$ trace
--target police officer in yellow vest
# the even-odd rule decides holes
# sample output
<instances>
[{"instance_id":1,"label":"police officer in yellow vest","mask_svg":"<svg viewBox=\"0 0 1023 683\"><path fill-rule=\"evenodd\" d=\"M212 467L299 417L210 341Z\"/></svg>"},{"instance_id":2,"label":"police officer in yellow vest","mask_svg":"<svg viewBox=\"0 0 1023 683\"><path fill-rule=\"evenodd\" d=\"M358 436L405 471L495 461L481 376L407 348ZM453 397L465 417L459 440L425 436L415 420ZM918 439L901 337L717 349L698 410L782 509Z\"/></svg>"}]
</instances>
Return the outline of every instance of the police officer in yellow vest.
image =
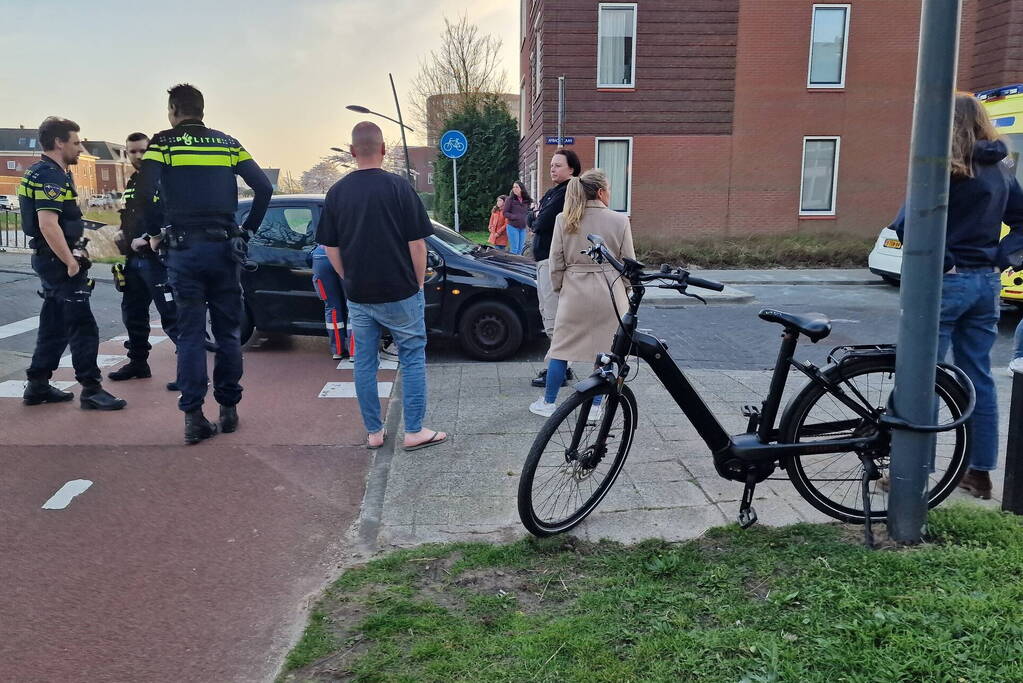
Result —
<instances>
[{"instance_id":1,"label":"police officer in yellow vest","mask_svg":"<svg viewBox=\"0 0 1023 683\"><path fill-rule=\"evenodd\" d=\"M166 225L161 238L167 241L169 280L178 309L177 381L181 394L178 407L185 413L185 441L193 444L217 434L217 426L206 419L202 411L208 383L206 366L205 327L207 308L217 348L213 374L214 396L220 407L220 430L233 433L238 425L237 403L241 400L242 355L240 345L241 297L240 270L248 236L258 228L269 204L272 187L264 172L234 137L204 125L204 98L199 90L186 83L169 89L168 116L172 128L153 135L143 161L135 196L146 211L158 211L152 197L158 186ZM237 199L236 174L255 192L252 207L241 229L236 223Z\"/></svg>"},{"instance_id":2,"label":"police officer in yellow vest","mask_svg":"<svg viewBox=\"0 0 1023 683\"><path fill-rule=\"evenodd\" d=\"M82 242L84 227L76 189L69 167L76 164L83 149L79 136L80 127L72 120L49 116L40 126L38 135L43 151L42 159L28 168L18 188L23 231L31 238L30 246L34 251L31 265L40 278L44 299L41 311L36 346L27 374L28 382L23 398L26 405L71 401L74 395L48 384L53 372L57 369L63 352L69 344L76 378L82 387L80 404L83 409L120 410L127 402L116 398L102 389L100 371L97 364L98 328L90 306L92 283L88 278L88 261Z\"/></svg>"}]
</instances>

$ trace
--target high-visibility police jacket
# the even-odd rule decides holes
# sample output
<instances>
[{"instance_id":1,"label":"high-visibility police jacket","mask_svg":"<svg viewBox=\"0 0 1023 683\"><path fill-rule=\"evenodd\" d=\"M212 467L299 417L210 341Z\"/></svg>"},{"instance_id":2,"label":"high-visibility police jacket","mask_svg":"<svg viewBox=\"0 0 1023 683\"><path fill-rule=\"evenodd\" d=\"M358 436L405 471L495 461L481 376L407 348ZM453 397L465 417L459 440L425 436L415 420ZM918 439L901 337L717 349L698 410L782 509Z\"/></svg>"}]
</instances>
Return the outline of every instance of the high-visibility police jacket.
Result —
<instances>
[{"instance_id":1,"label":"high-visibility police jacket","mask_svg":"<svg viewBox=\"0 0 1023 683\"><path fill-rule=\"evenodd\" d=\"M170 129L153 135L144 157L135 195L147 211L146 225L154 224L157 204L163 204L164 224L175 227L235 226L238 190L235 175L239 175L254 192L252 208L243 227L253 232L260 225L270 201L272 186L266 176L249 154L234 137L207 127L199 119L189 119ZM154 203L152 199L159 186L161 202Z\"/></svg>"},{"instance_id":2,"label":"high-visibility police jacket","mask_svg":"<svg viewBox=\"0 0 1023 683\"><path fill-rule=\"evenodd\" d=\"M124 208L120 211L121 221L121 230L125 238L125 245L129 244L133 239L147 235L156 235L163 229L163 216L162 205L159 200L159 193L154 194L153 200L154 205L153 223L148 223L145 208L141 203L137 194L137 188L139 173L135 172L128 180L123 194Z\"/></svg>"},{"instance_id":3,"label":"high-visibility police jacket","mask_svg":"<svg viewBox=\"0 0 1023 683\"><path fill-rule=\"evenodd\" d=\"M81 238L84 231L83 214L77 202L78 197L70 170L65 170L54 160L44 155L40 160L29 167L22 178L17 191L20 205L22 231L32 239L29 246L37 250L46 244L40 229L37 212L44 210L55 211L58 215L58 222L69 246Z\"/></svg>"}]
</instances>

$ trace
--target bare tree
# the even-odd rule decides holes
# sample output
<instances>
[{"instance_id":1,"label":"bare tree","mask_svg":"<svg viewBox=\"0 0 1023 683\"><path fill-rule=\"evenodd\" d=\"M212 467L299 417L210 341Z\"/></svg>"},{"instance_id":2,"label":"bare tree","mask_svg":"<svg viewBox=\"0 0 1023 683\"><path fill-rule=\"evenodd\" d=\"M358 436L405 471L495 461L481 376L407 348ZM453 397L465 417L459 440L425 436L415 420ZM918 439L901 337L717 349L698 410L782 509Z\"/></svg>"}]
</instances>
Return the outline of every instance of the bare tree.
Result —
<instances>
[{"instance_id":1,"label":"bare tree","mask_svg":"<svg viewBox=\"0 0 1023 683\"><path fill-rule=\"evenodd\" d=\"M470 106L478 106L495 95L504 92L507 86L507 72L501 67L500 52L503 42L499 37L481 32L478 26L469 22L467 15L463 15L455 21L444 18L445 27L441 37L441 46L420 61L420 70L411 87L412 108L414 116L422 130L436 132L451 112ZM431 107L429 98L435 97ZM431 138L427 144L436 143Z\"/></svg>"},{"instance_id":2,"label":"bare tree","mask_svg":"<svg viewBox=\"0 0 1023 683\"><path fill-rule=\"evenodd\" d=\"M404 151L400 141L393 141L385 140L386 154L381 166L383 170L400 175L405 175L405 160ZM332 164L339 169L339 178L356 168L356 162L348 151L340 151L323 157L322 161Z\"/></svg>"},{"instance_id":3,"label":"bare tree","mask_svg":"<svg viewBox=\"0 0 1023 683\"><path fill-rule=\"evenodd\" d=\"M306 171L301 176L300 183L303 191L310 193L325 193L342 175L338 165L330 160L324 159Z\"/></svg>"},{"instance_id":4,"label":"bare tree","mask_svg":"<svg viewBox=\"0 0 1023 683\"><path fill-rule=\"evenodd\" d=\"M300 182L294 178L290 171L284 173L282 178L279 183L277 192L280 194L297 194L302 192L303 188Z\"/></svg>"}]
</instances>

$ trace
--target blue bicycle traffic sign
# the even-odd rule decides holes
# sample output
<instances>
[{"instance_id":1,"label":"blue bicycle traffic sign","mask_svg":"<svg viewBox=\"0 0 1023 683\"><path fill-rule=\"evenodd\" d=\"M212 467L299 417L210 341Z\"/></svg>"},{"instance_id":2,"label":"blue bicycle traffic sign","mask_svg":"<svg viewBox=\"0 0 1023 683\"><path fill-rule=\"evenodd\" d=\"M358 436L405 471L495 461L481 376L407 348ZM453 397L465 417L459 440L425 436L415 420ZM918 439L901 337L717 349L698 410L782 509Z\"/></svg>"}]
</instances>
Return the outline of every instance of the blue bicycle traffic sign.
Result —
<instances>
[{"instance_id":1,"label":"blue bicycle traffic sign","mask_svg":"<svg viewBox=\"0 0 1023 683\"><path fill-rule=\"evenodd\" d=\"M468 149L468 141L465 135L461 131L455 130L449 130L442 135L439 146L444 155L452 159L458 159L465 155Z\"/></svg>"}]
</instances>

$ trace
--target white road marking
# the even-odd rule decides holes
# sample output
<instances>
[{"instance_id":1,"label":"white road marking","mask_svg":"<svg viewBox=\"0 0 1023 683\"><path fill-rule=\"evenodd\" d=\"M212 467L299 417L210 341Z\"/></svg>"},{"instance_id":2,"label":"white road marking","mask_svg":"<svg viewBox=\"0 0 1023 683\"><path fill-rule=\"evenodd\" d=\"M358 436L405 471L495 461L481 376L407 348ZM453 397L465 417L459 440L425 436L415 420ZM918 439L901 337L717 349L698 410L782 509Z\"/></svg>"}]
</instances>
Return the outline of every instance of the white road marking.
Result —
<instances>
[{"instance_id":1,"label":"white road marking","mask_svg":"<svg viewBox=\"0 0 1023 683\"><path fill-rule=\"evenodd\" d=\"M43 504L42 509L51 510L61 510L66 508L74 498L90 488L93 482L89 480L79 479L72 480L63 485L54 495Z\"/></svg>"},{"instance_id":2,"label":"white road marking","mask_svg":"<svg viewBox=\"0 0 1023 683\"><path fill-rule=\"evenodd\" d=\"M153 335L149 335L149 341L151 345L155 345L165 341L169 338L167 336ZM110 339L110 341L119 342L123 342L128 341L129 337L126 335L120 335Z\"/></svg>"},{"instance_id":3,"label":"white road marking","mask_svg":"<svg viewBox=\"0 0 1023 683\"><path fill-rule=\"evenodd\" d=\"M327 382L317 397L321 398L356 398L357 396L354 382ZM388 398L391 394L393 386L393 382L377 382L379 398Z\"/></svg>"},{"instance_id":4,"label":"white road marking","mask_svg":"<svg viewBox=\"0 0 1023 683\"><path fill-rule=\"evenodd\" d=\"M97 357L97 364L99 368L109 368L128 360L127 355L115 355L99 354ZM73 368L72 355L66 355L60 359L59 367L64 368Z\"/></svg>"},{"instance_id":5,"label":"white road marking","mask_svg":"<svg viewBox=\"0 0 1023 683\"><path fill-rule=\"evenodd\" d=\"M27 385L27 381L15 380L0 381L0 398L16 398L21 399ZM66 390L78 383L74 381L51 381L50 384L61 390Z\"/></svg>"},{"instance_id":6,"label":"white road marking","mask_svg":"<svg viewBox=\"0 0 1023 683\"><path fill-rule=\"evenodd\" d=\"M379 369L384 370L397 370L399 366L398 361L381 360L379 364ZM354 362L349 359L347 360L342 360L337 367L338 370L354 370Z\"/></svg>"},{"instance_id":7,"label":"white road marking","mask_svg":"<svg viewBox=\"0 0 1023 683\"><path fill-rule=\"evenodd\" d=\"M0 339L11 337L36 329L39 325L39 316L28 318L12 323L0 326Z\"/></svg>"},{"instance_id":8,"label":"white road marking","mask_svg":"<svg viewBox=\"0 0 1023 683\"><path fill-rule=\"evenodd\" d=\"M835 318L830 320L830 322L835 323L840 323L857 324L861 322L859 320L847 319L841 319Z\"/></svg>"}]
</instances>

